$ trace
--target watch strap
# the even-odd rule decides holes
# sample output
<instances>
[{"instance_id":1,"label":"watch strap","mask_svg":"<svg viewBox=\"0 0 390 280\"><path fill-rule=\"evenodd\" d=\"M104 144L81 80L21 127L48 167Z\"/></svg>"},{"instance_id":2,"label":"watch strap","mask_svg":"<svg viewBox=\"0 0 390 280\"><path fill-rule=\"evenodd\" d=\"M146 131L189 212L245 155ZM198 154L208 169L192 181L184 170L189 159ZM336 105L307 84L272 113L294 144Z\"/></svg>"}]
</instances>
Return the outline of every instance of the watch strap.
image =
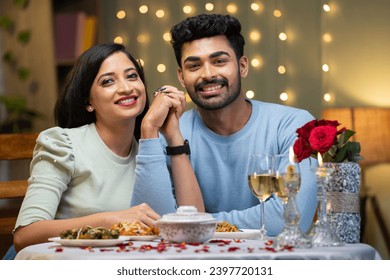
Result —
<instances>
[{"instance_id":1,"label":"watch strap","mask_svg":"<svg viewBox=\"0 0 390 280\"><path fill-rule=\"evenodd\" d=\"M171 147L167 146L166 149L166 151L167 155L171 155L169 156L176 155L185 154L190 155L190 150L189 141L186 139L184 142L184 144L180 146Z\"/></svg>"}]
</instances>

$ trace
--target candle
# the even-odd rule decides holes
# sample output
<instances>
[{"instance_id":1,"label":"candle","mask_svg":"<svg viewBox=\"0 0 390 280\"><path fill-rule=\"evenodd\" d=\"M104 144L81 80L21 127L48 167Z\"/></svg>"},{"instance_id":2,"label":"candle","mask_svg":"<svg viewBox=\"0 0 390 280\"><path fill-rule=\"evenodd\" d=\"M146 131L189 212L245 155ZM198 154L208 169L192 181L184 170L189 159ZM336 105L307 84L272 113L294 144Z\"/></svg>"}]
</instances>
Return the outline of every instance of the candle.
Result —
<instances>
[{"instance_id":1,"label":"candle","mask_svg":"<svg viewBox=\"0 0 390 280\"><path fill-rule=\"evenodd\" d=\"M292 145L289 150L289 158L290 164L294 165L295 160L295 156L294 151Z\"/></svg>"},{"instance_id":2,"label":"candle","mask_svg":"<svg viewBox=\"0 0 390 280\"><path fill-rule=\"evenodd\" d=\"M317 169L317 175L320 177L325 177L327 173L327 169L323 167L323 160L321 154L318 152L317 156L318 160L319 167Z\"/></svg>"},{"instance_id":3,"label":"candle","mask_svg":"<svg viewBox=\"0 0 390 280\"><path fill-rule=\"evenodd\" d=\"M318 155L317 155L319 166L322 167L323 165L323 160L321 155L318 151Z\"/></svg>"},{"instance_id":4,"label":"candle","mask_svg":"<svg viewBox=\"0 0 390 280\"><path fill-rule=\"evenodd\" d=\"M289 157L290 165L287 166L287 173L292 174L295 172L294 161L295 163L295 155L293 149L293 147L290 147L289 152Z\"/></svg>"}]
</instances>

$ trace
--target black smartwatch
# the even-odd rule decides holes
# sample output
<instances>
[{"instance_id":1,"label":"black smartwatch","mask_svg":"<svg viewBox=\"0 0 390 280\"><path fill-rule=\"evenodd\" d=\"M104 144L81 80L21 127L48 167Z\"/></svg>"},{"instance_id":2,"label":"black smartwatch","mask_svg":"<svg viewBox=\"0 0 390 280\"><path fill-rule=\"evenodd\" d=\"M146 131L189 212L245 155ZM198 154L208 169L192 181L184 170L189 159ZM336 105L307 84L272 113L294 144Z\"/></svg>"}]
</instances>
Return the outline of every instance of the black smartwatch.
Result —
<instances>
[{"instance_id":1,"label":"black smartwatch","mask_svg":"<svg viewBox=\"0 0 390 280\"><path fill-rule=\"evenodd\" d=\"M167 155L171 156L176 155L185 154L190 155L190 149L189 142L187 139L183 142L185 143L181 146L170 147L168 146L166 147L166 151Z\"/></svg>"}]
</instances>

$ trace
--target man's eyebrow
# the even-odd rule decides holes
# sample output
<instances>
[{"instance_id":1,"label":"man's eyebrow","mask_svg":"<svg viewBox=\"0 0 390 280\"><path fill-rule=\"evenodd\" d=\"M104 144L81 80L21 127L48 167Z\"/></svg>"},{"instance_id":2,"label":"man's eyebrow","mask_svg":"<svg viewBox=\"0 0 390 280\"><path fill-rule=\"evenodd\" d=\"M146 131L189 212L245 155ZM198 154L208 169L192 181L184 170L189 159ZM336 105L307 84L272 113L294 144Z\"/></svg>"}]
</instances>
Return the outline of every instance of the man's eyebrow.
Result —
<instances>
[{"instance_id":1,"label":"man's eyebrow","mask_svg":"<svg viewBox=\"0 0 390 280\"><path fill-rule=\"evenodd\" d=\"M213 58L218 57L224 55L230 56L229 53L228 53L224 51L217 51L219 52L212 53L209 57L209 58ZM191 56L187 57L184 61L184 63L189 62L187 61L193 62L191 61L196 61L200 60L200 58L196 56Z\"/></svg>"},{"instance_id":2,"label":"man's eyebrow","mask_svg":"<svg viewBox=\"0 0 390 280\"><path fill-rule=\"evenodd\" d=\"M220 51L216 52L210 55L209 58L213 58L218 57L224 55L226 55L230 57L229 53L228 53L224 51Z\"/></svg>"}]
</instances>

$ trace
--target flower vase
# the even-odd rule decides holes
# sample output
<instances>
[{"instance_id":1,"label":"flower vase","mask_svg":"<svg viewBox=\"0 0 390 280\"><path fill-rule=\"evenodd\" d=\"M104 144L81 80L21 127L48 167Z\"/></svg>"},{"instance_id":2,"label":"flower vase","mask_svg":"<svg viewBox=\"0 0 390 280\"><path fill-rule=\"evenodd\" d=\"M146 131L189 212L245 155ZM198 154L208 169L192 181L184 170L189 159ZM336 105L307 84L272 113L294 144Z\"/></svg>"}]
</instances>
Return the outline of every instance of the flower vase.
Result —
<instances>
[{"instance_id":1,"label":"flower vase","mask_svg":"<svg viewBox=\"0 0 390 280\"><path fill-rule=\"evenodd\" d=\"M335 169L334 170L326 186L326 206L328 221L340 240L346 243L360 243L360 238L361 219L360 216L360 176L361 170L359 164L354 162L338 163L325 162L323 166Z\"/></svg>"}]
</instances>

